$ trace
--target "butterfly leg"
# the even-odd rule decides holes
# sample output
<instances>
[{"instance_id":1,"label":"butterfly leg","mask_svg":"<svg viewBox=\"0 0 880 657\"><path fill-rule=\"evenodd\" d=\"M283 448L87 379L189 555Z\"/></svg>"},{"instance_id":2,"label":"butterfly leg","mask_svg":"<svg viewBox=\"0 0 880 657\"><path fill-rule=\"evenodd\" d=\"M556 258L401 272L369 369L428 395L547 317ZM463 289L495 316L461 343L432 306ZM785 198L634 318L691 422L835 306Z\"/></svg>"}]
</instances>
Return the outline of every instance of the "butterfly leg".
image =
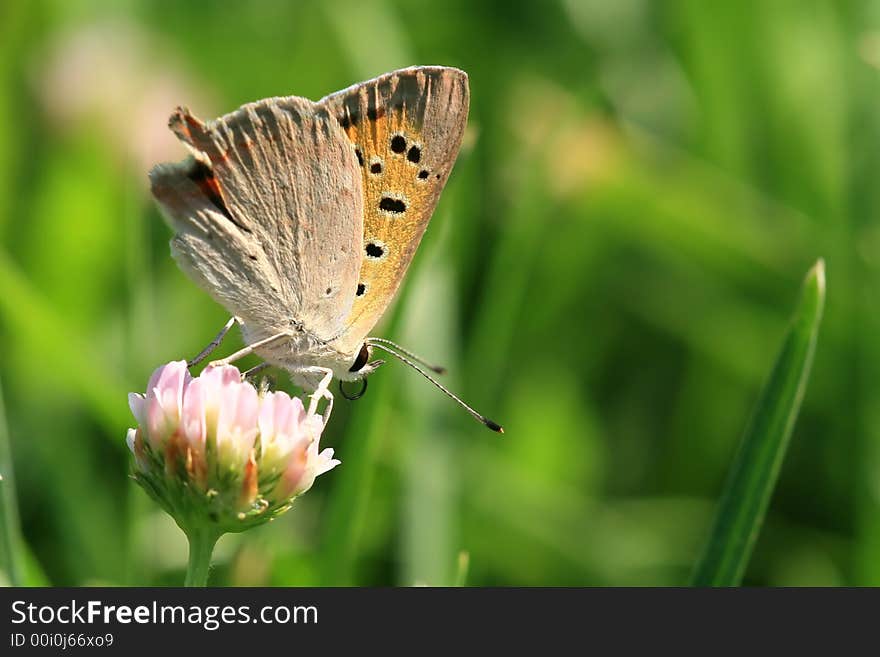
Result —
<instances>
[{"instance_id":1,"label":"butterfly leg","mask_svg":"<svg viewBox=\"0 0 880 657\"><path fill-rule=\"evenodd\" d=\"M249 369L242 373L242 380L246 379L253 376L259 372L269 367L270 367L270 363L264 362Z\"/></svg>"},{"instance_id":2,"label":"butterfly leg","mask_svg":"<svg viewBox=\"0 0 880 657\"><path fill-rule=\"evenodd\" d=\"M213 340L195 357L186 364L188 368L193 367L202 361L219 346L229 331L236 322L237 321L236 317L231 317Z\"/></svg>"},{"instance_id":3,"label":"butterfly leg","mask_svg":"<svg viewBox=\"0 0 880 657\"><path fill-rule=\"evenodd\" d=\"M318 403L322 398L327 400L327 405L322 413L325 426L326 426L333 408L334 397L329 388L333 375L332 369L315 366L310 366L298 369L296 373L308 376L315 375L320 376L321 378L310 398L311 400L308 411L309 415L314 414L317 410Z\"/></svg>"},{"instance_id":4,"label":"butterfly leg","mask_svg":"<svg viewBox=\"0 0 880 657\"><path fill-rule=\"evenodd\" d=\"M288 338L293 337L293 333L289 331L284 331L248 345L236 352L225 358L220 360L212 361L208 366L218 366L227 365L252 353L257 349L271 343Z\"/></svg>"}]
</instances>

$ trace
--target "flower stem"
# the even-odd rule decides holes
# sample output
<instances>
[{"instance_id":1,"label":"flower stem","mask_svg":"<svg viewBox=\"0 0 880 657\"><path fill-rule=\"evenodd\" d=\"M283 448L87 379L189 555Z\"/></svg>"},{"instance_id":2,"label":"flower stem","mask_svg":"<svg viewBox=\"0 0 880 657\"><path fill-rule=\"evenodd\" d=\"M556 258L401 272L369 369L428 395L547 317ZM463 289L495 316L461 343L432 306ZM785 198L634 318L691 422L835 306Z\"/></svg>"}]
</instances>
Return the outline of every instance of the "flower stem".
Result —
<instances>
[{"instance_id":1,"label":"flower stem","mask_svg":"<svg viewBox=\"0 0 880 657\"><path fill-rule=\"evenodd\" d=\"M189 542L189 555L187 571L184 586L189 587L206 587L207 583L211 559L214 547L221 534L212 529L200 528L189 531L187 535Z\"/></svg>"}]
</instances>

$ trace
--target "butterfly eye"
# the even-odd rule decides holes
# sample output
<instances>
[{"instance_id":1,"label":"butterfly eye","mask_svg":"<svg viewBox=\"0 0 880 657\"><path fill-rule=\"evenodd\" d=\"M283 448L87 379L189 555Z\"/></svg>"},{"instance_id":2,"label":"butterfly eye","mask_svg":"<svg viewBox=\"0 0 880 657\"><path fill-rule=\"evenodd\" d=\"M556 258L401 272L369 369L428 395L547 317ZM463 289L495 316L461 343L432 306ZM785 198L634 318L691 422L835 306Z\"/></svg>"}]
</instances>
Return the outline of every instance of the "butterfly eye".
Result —
<instances>
[{"instance_id":1,"label":"butterfly eye","mask_svg":"<svg viewBox=\"0 0 880 657\"><path fill-rule=\"evenodd\" d=\"M370 355L369 347L365 344L363 344L356 359L353 364L349 369L350 372L359 372L368 362Z\"/></svg>"}]
</instances>

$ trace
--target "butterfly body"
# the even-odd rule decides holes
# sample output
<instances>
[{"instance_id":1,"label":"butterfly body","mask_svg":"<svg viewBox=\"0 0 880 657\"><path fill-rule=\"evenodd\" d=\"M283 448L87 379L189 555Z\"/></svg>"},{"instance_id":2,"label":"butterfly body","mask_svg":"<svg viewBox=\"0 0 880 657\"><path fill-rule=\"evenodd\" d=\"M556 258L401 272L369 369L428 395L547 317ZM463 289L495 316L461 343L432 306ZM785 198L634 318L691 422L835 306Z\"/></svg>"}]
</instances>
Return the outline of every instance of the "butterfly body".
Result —
<instances>
[{"instance_id":1,"label":"butterfly body","mask_svg":"<svg viewBox=\"0 0 880 657\"><path fill-rule=\"evenodd\" d=\"M370 360L365 340L395 294L412 259L458 153L469 109L467 76L456 68L415 67L396 71L335 93L317 102L295 96L267 99L246 105L214 121L203 122L181 107L172 115L169 126L193 153L184 162L158 165L150 173L152 191L174 231L172 254L185 272L238 319L245 340L265 361L288 370L295 383L314 390L327 372L344 381L364 377L382 363Z\"/></svg>"}]
</instances>

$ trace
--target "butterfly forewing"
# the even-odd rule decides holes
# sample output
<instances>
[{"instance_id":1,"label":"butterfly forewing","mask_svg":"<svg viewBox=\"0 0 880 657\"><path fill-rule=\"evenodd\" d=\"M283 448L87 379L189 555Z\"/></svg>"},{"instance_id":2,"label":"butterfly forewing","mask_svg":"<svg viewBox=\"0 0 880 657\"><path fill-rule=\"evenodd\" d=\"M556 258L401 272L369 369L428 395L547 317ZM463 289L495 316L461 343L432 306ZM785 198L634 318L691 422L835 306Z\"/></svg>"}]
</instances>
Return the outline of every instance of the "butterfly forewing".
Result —
<instances>
[{"instance_id":1,"label":"butterfly forewing","mask_svg":"<svg viewBox=\"0 0 880 657\"><path fill-rule=\"evenodd\" d=\"M284 329L293 321L321 340L339 334L352 307L362 248L363 191L360 174L347 137L335 117L305 98L271 98L245 106L217 120L203 123L182 108L173 115L169 126L209 165L210 178L199 186L204 196L222 211L213 218L222 234L214 235L184 209L169 206L169 199L154 182L154 191L179 233L175 240L179 259L203 287L235 314L251 320L260 335ZM165 183L177 182L165 168ZM240 297L230 298L230 290L238 291ZM181 180L188 175L184 170L177 175ZM211 241L222 240L219 250ZM218 268L226 275L217 277Z\"/></svg>"},{"instance_id":2,"label":"butterfly forewing","mask_svg":"<svg viewBox=\"0 0 880 657\"><path fill-rule=\"evenodd\" d=\"M363 192L363 226L362 259L351 311L336 342L341 352L355 351L383 313L396 292L418 246L457 156L467 119L469 100L467 75L460 70L442 67L416 67L393 72L329 96L318 103L334 115L350 141L361 176Z\"/></svg>"}]
</instances>

